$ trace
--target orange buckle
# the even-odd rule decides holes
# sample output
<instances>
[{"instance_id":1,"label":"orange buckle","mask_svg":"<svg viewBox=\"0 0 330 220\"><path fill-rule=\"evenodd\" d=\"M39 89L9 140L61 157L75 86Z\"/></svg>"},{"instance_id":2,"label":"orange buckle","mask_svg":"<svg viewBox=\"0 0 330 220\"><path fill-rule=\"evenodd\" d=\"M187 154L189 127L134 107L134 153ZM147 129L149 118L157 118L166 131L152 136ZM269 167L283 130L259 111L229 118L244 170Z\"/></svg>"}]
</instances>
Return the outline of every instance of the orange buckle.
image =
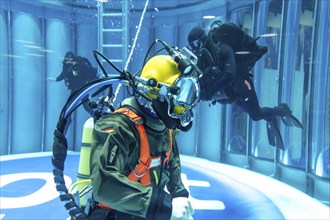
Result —
<instances>
[{"instance_id":1,"label":"orange buckle","mask_svg":"<svg viewBox=\"0 0 330 220\"><path fill-rule=\"evenodd\" d=\"M161 157L159 156L157 157L149 157L146 164L140 161L139 164L136 165L133 171L133 173L137 178L141 178L142 177L147 173L150 168L156 167L160 165L161 165Z\"/></svg>"},{"instance_id":2,"label":"orange buckle","mask_svg":"<svg viewBox=\"0 0 330 220\"><path fill-rule=\"evenodd\" d=\"M101 208L109 211L114 210L109 206L107 206L107 205L103 203L97 202L96 205L97 206Z\"/></svg>"},{"instance_id":3,"label":"orange buckle","mask_svg":"<svg viewBox=\"0 0 330 220\"><path fill-rule=\"evenodd\" d=\"M142 178L140 177L144 176L148 169L148 166L146 166L142 163L140 161L140 163L136 165L135 169L133 171L134 175L139 178Z\"/></svg>"}]
</instances>

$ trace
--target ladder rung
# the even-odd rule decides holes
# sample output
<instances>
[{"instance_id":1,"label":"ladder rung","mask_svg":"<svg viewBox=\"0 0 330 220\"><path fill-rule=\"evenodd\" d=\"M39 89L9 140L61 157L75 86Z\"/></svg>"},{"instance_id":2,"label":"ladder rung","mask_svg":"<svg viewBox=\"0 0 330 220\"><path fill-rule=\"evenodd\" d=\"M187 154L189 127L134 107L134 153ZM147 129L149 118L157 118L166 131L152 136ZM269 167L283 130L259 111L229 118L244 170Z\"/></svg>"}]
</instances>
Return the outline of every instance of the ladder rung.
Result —
<instances>
[{"instance_id":1,"label":"ladder rung","mask_svg":"<svg viewBox=\"0 0 330 220\"><path fill-rule=\"evenodd\" d=\"M104 32L121 32L124 30L122 29L103 29Z\"/></svg>"},{"instance_id":2,"label":"ladder rung","mask_svg":"<svg viewBox=\"0 0 330 220\"><path fill-rule=\"evenodd\" d=\"M104 44L101 46L108 48L119 48L123 46L122 44Z\"/></svg>"},{"instance_id":3,"label":"ladder rung","mask_svg":"<svg viewBox=\"0 0 330 220\"><path fill-rule=\"evenodd\" d=\"M110 59L111 62L120 62L121 64L122 60L123 59ZM103 59L102 62L107 62L107 61Z\"/></svg>"},{"instance_id":4,"label":"ladder rung","mask_svg":"<svg viewBox=\"0 0 330 220\"><path fill-rule=\"evenodd\" d=\"M122 62L122 59L110 59L110 61L115 62Z\"/></svg>"},{"instance_id":5,"label":"ladder rung","mask_svg":"<svg viewBox=\"0 0 330 220\"><path fill-rule=\"evenodd\" d=\"M107 75L110 77L118 77L118 74L111 73Z\"/></svg>"},{"instance_id":6,"label":"ladder rung","mask_svg":"<svg viewBox=\"0 0 330 220\"><path fill-rule=\"evenodd\" d=\"M120 17L124 14L121 13L104 13L101 15L109 17L118 17L116 16Z\"/></svg>"}]
</instances>

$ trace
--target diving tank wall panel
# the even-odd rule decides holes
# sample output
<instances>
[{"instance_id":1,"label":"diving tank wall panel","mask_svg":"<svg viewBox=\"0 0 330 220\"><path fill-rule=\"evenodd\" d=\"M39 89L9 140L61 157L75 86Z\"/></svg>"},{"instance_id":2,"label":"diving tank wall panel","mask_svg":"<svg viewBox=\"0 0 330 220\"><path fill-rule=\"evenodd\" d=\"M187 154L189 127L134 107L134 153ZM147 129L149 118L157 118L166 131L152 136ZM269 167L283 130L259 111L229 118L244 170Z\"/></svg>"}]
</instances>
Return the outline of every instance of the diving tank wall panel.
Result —
<instances>
[{"instance_id":1,"label":"diving tank wall panel","mask_svg":"<svg viewBox=\"0 0 330 220\"><path fill-rule=\"evenodd\" d=\"M215 146L221 146L222 136L221 129L223 122L221 117L222 113L222 106L218 104L219 105L213 105L208 102L203 102L199 104L199 113L198 118L199 116L198 125L198 131L196 135L198 135L198 140L197 144L198 148L198 156L203 158L207 158L212 161L220 162L221 149Z\"/></svg>"},{"instance_id":2,"label":"diving tank wall panel","mask_svg":"<svg viewBox=\"0 0 330 220\"><path fill-rule=\"evenodd\" d=\"M295 72L295 65L297 64L290 59L285 59L285 57L295 57L297 52L298 36L294 33L298 33L299 21L299 10L295 10L298 8L301 8L301 1L287 1L288 6L283 8L286 11L287 15L291 19L286 20L284 27L287 30L285 36L283 36L284 40L284 48L283 53L281 56L282 58L280 62L283 62L283 69L286 72L282 74L283 84L283 88L281 92L282 96L282 102L289 103L291 102L290 98L293 91L291 91L291 84L293 75Z\"/></svg>"},{"instance_id":3,"label":"diving tank wall panel","mask_svg":"<svg viewBox=\"0 0 330 220\"><path fill-rule=\"evenodd\" d=\"M16 58L13 61L13 89L12 128L12 149L11 153L15 154L19 153L36 152L40 150L41 143L42 123L41 125L42 107L42 94L43 74L42 67L43 63L39 56L43 56L38 50L42 45L41 20L33 15L19 12L12 15L12 48Z\"/></svg>"},{"instance_id":4,"label":"diving tank wall panel","mask_svg":"<svg viewBox=\"0 0 330 220\"><path fill-rule=\"evenodd\" d=\"M54 78L58 76L62 70L62 63L64 55L67 51L74 51L74 48L72 48L72 31L71 24L65 21L53 18L46 20L45 29L45 39L47 39L45 43L45 48L52 52L47 54L46 59L46 78ZM53 133L59 116L61 111L61 106L64 106L66 99L70 93L63 81L59 82L55 82L47 80L46 83L46 105L45 109L46 113L45 134L45 151L51 151L52 149ZM70 147L73 140L68 139ZM72 133L72 129L69 129L68 134Z\"/></svg>"},{"instance_id":5,"label":"diving tank wall panel","mask_svg":"<svg viewBox=\"0 0 330 220\"><path fill-rule=\"evenodd\" d=\"M329 42L330 30L329 28L330 24L330 1L319 1L319 14L320 18L325 18L318 20L317 25L318 30L316 36L315 42L317 42L315 52L316 50L315 58L318 62L315 65L314 74L312 79L314 82L314 86L312 95L313 105L313 109L310 109L311 116L312 120L312 129L313 127L312 142L313 146L318 147L324 147L329 152L330 147L329 138L329 134L325 134L326 118L330 116L326 110L326 101L319 98L320 97L325 97L325 90L329 90L329 77L330 71L329 67L330 57L330 40ZM314 159L318 155L313 155ZM316 169L314 164L312 169ZM329 155L327 158L329 159Z\"/></svg>"},{"instance_id":6,"label":"diving tank wall panel","mask_svg":"<svg viewBox=\"0 0 330 220\"><path fill-rule=\"evenodd\" d=\"M139 36L137 40L135 49L133 53L132 58L129 62L128 69L129 70L133 73L135 73L141 69L141 64L143 64L145 56L149 47L151 42L155 40L153 36L153 32L151 27L150 26L150 19L145 18L143 22L144 25L142 25ZM139 19L134 19L129 22L131 23L132 27L126 27L129 28L130 37L129 42L129 47L132 48L132 47L137 30L136 27L139 23ZM129 49L128 53L128 57L130 55L131 49ZM124 66L126 65L127 61L128 60L124 61Z\"/></svg>"},{"instance_id":7,"label":"diving tank wall panel","mask_svg":"<svg viewBox=\"0 0 330 220\"><path fill-rule=\"evenodd\" d=\"M275 106L278 100L277 96L278 86L278 72L274 71L268 73L264 73L265 70L264 65L264 58L261 58L260 61L255 63L254 70L254 77L253 75L255 90L257 95L261 95L258 101L264 105L271 106ZM251 150L252 155L258 156L258 154L263 155L264 153L258 149L264 145L269 145L266 130L266 124L263 120L258 122L253 122L251 125L251 129L250 134L253 134L254 138L251 138L251 145L256 147ZM259 12L254 15L256 20L255 25L255 36L259 36L263 34L267 28L267 16L269 8L269 1L260 1L256 10ZM257 41L262 45L266 45L265 38L261 38ZM266 87L270 91L263 95L260 91ZM268 155L274 153L273 149L269 146L269 151L265 153ZM273 82L270 84L265 84L271 81ZM269 96L270 93L274 95ZM271 153L267 153L270 151Z\"/></svg>"},{"instance_id":8,"label":"diving tank wall panel","mask_svg":"<svg viewBox=\"0 0 330 220\"><path fill-rule=\"evenodd\" d=\"M8 50L8 43L7 45L8 40L7 35L8 37L7 16L6 17L7 11L1 9L0 20L0 30L1 28L0 35L0 75L0 114L0 155L4 155L8 154L8 138L9 134L8 130L9 118L9 107L10 87L9 78L10 80L9 69L9 57L7 52Z\"/></svg>"},{"instance_id":9,"label":"diving tank wall panel","mask_svg":"<svg viewBox=\"0 0 330 220\"><path fill-rule=\"evenodd\" d=\"M287 30L285 36L283 36L283 50L280 56L280 66L283 68L280 82L282 82L281 86L279 87L283 89L279 91L280 97L279 103L288 103L295 116L298 117L297 110L300 114L301 117L301 111L296 106L301 107L303 99L302 96L293 99L293 95L296 93L298 95L297 89L304 87L301 85L294 85L294 83L301 81L294 77L296 74L303 75L296 72L296 62L294 62L294 58L295 58L297 53L298 37L295 33L299 33L299 24L300 10L294 10L301 7L301 1L288 1L284 8L285 12L290 19L287 19L284 25L285 30ZM282 126L283 140L285 145L289 146L294 144L300 146L301 142L299 143L301 131L294 133L290 128ZM292 57L293 59L286 59L286 57ZM298 119L302 121L300 116ZM297 138L297 141L293 140ZM296 88L295 86L300 86Z\"/></svg>"},{"instance_id":10,"label":"diving tank wall panel","mask_svg":"<svg viewBox=\"0 0 330 220\"><path fill-rule=\"evenodd\" d=\"M267 1L261 1L257 8L258 13L254 15L256 19L255 32L254 36L259 36L263 34L264 34L264 30L267 29L267 19L265 19L267 16L269 6L269 2ZM263 65L264 67L263 62L259 61L260 62L256 62L254 69L254 81L258 82L259 81L261 80L261 76L263 76L262 70L263 71L264 70ZM255 83L255 89L257 94L261 93L260 92L260 88L261 84L259 83ZM261 38L257 41L262 45L266 45L265 38Z\"/></svg>"},{"instance_id":11,"label":"diving tank wall panel","mask_svg":"<svg viewBox=\"0 0 330 220\"><path fill-rule=\"evenodd\" d=\"M74 51L76 51L76 55L87 57L94 67L97 67L97 64L95 60L93 55L93 51L98 49L98 26L97 24L98 20L96 15L96 11L81 10L77 10L75 14L75 23L72 23L72 28L74 29L72 37L74 47ZM105 66L109 65L105 63Z\"/></svg>"}]
</instances>

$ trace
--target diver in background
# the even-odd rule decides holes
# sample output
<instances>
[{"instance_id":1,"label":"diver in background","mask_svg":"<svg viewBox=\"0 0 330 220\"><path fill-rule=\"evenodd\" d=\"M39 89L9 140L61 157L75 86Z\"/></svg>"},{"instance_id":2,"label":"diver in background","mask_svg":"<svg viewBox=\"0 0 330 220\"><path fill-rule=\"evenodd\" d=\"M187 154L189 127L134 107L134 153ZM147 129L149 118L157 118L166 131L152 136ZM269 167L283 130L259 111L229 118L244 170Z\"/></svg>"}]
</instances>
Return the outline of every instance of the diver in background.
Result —
<instances>
[{"instance_id":1,"label":"diver in background","mask_svg":"<svg viewBox=\"0 0 330 220\"><path fill-rule=\"evenodd\" d=\"M76 90L80 88L86 84L98 78L97 75L97 69L92 66L89 60L85 57L75 56L73 52L70 51L65 54L63 61L63 65L61 73L55 78L48 78L48 80L54 81L58 82L64 80L65 84L72 94ZM87 101L83 105L84 109L93 117L94 116L94 112Z\"/></svg>"},{"instance_id":2,"label":"diver in background","mask_svg":"<svg viewBox=\"0 0 330 220\"><path fill-rule=\"evenodd\" d=\"M258 99L254 87L251 71L256 61L260 59L267 51L267 47L263 47L256 44L256 40L249 36L242 30L232 23L224 24L215 21L211 26L211 29L207 35L201 27L196 27L191 30L188 36L188 42L193 52L198 56L199 60L198 64L204 75L199 79L201 90L201 100L210 101L214 104L218 102L222 104L236 104L240 107L255 121L263 119L267 121L267 131L270 144L284 149L283 141L278 128L276 117L281 117L284 123L289 126L294 126L302 128L301 123L293 116L291 111L287 104L283 103L278 106L273 108L267 107L260 107ZM238 51L249 51L250 53L244 54L234 53Z\"/></svg>"},{"instance_id":3,"label":"diver in background","mask_svg":"<svg viewBox=\"0 0 330 220\"><path fill-rule=\"evenodd\" d=\"M159 55L150 59L142 69L141 78L146 82L136 81L139 92L135 96L125 99L114 113L106 113L95 123L92 140L91 153L91 176L93 191L94 206L90 215L90 220L120 219L144 219L185 220L192 219L193 209L188 199L189 193L184 186L181 179L181 167L178 148L176 140L177 129L184 130L191 125L193 119L192 114L192 108L197 104L199 95L197 77L186 76L180 73L177 65L170 56ZM173 92L170 88L178 87L183 92L175 95L169 99L164 91ZM164 190L165 186L169 192Z\"/></svg>"}]
</instances>

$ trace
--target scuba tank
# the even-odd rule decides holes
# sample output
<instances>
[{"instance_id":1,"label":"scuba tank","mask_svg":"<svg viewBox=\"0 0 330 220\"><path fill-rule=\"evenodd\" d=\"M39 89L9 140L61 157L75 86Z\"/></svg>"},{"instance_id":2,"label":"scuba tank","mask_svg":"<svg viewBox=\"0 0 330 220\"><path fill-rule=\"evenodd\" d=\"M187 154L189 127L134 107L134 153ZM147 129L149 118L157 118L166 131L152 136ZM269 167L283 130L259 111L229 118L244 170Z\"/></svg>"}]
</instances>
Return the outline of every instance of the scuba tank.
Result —
<instances>
[{"instance_id":1,"label":"scuba tank","mask_svg":"<svg viewBox=\"0 0 330 220\"><path fill-rule=\"evenodd\" d=\"M82 142L81 147L79 164L77 176L79 182L90 178L90 163L89 159L90 155L91 147L92 134L94 125L94 120L93 118L89 118L84 124L82 136Z\"/></svg>"},{"instance_id":2,"label":"scuba tank","mask_svg":"<svg viewBox=\"0 0 330 220\"><path fill-rule=\"evenodd\" d=\"M84 123L82 135L82 140L80 154L78 170L77 175L77 181L71 185L68 191L73 195L76 202L79 206L85 209L86 214L88 213L89 207L91 201L91 192L92 186L91 188L90 171L90 160L91 144L92 136L94 125L94 118L90 118Z\"/></svg>"}]
</instances>

